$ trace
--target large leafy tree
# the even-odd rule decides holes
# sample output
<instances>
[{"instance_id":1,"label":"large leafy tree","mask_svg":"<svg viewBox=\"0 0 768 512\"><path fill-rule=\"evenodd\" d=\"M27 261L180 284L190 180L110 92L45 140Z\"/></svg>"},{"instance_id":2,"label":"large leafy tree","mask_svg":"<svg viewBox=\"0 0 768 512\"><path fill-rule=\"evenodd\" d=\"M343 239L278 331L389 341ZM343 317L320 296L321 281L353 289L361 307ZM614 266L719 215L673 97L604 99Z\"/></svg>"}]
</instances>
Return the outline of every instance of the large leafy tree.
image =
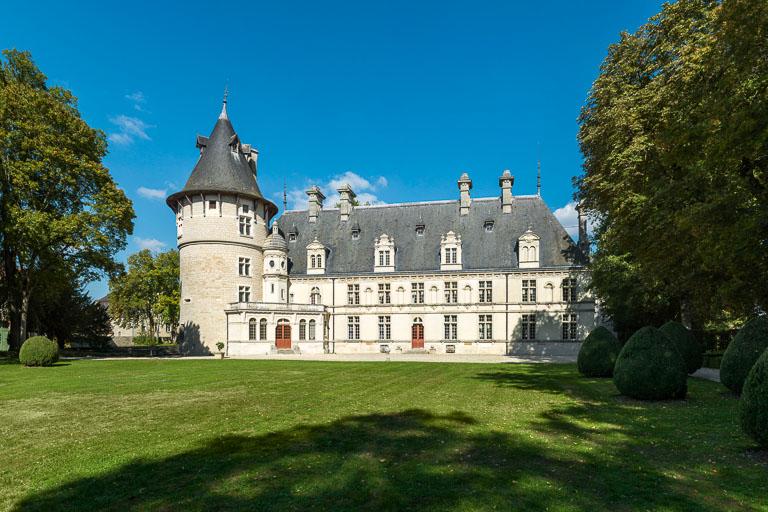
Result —
<instances>
[{"instance_id":1,"label":"large leafy tree","mask_svg":"<svg viewBox=\"0 0 768 512\"><path fill-rule=\"evenodd\" d=\"M26 336L30 302L34 294L49 284L56 276L44 270L63 266L82 283L102 273L114 273L119 267L114 258L115 253L125 247L126 237L132 232L134 214L131 202L117 186L102 161L108 149L104 132L91 128L79 115L76 98L62 87L48 87L45 76L36 66L27 52L6 49L0 62L0 239L3 267L3 286L11 323L11 348L15 350Z\"/></svg>"},{"instance_id":2,"label":"large leafy tree","mask_svg":"<svg viewBox=\"0 0 768 512\"><path fill-rule=\"evenodd\" d=\"M659 307L677 304L700 324L726 311L742 315L768 304L768 287L757 285L768 280L768 2L757 0L682 0L668 5L634 34L623 33L619 42L611 46L580 117L579 141L585 159L583 175L577 179L578 199L598 217L597 250L592 264L599 270L620 262L633 272L597 273L593 287L616 309L621 308L621 299L615 292L632 284L617 282L631 277L637 290L633 305L640 316L652 316ZM653 297L649 302L638 300L644 296Z\"/></svg>"},{"instance_id":3,"label":"large leafy tree","mask_svg":"<svg viewBox=\"0 0 768 512\"><path fill-rule=\"evenodd\" d=\"M122 327L137 327L146 329L148 336L154 338L158 322L166 323L175 327L178 323L179 315L180 282L179 273L179 256L177 251L173 250L155 255L149 250L145 249L128 257L128 270L110 280L109 309L111 317Z\"/></svg>"}]
</instances>

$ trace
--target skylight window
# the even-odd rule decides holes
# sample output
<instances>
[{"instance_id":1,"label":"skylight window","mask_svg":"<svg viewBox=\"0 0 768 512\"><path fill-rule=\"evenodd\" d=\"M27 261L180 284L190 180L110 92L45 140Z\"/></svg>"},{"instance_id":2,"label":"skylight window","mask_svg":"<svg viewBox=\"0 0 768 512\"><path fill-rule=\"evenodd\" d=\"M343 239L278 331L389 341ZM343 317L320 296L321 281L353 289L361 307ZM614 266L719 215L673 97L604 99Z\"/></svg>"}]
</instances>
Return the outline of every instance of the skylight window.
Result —
<instances>
[{"instance_id":1,"label":"skylight window","mask_svg":"<svg viewBox=\"0 0 768 512\"><path fill-rule=\"evenodd\" d=\"M415 229L416 235L418 236L422 236L424 235L425 227L424 225L417 225Z\"/></svg>"},{"instance_id":2,"label":"skylight window","mask_svg":"<svg viewBox=\"0 0 768 512\"><path fill-rule=\"evenodd\" d=\"M484 230L487 232L491 232L493 231L494 223L492 220L486 220L484 224Z\"/></svg>"},{"instance_id":3,"label":"skylight window","mask_svg":"<svg viewBox=\"0 0 768 512\"><path fill-rule=\"evenodd\" d=\"M353 229L351 233L351 238L354 240L358 240L360 237L360 231L356 229Z\"/></svg>"}]
</instances>

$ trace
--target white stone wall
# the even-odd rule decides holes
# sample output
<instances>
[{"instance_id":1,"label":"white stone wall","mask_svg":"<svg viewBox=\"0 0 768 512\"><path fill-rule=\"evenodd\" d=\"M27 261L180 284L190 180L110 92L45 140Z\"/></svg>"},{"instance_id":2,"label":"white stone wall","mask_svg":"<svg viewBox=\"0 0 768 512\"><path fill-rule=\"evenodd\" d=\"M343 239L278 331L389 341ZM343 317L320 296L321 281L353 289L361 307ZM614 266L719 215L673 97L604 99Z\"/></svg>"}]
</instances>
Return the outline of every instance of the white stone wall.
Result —
<instances>
[{"instance_id":1,"label":"white stone wall","mask_svg":"<svg viewBox=\"0 0 768 512\"><path fill-rule=\"evenodd\" d=\"M263 204L254 204L253 200L222 194L198 194L184 198L178 241L180 260L181 293L180 316L180 325L184 327L184 338L182 349L189 352L216 352L215 343L227 340L227 323L225 310L230 303L237 302L239 286L250 286L252 301L262 300L262 248L266 234L266 219ZM250 277L239 276L238 261L240 257L251 258ZM240 215L247 215L251 220L251 234L247 236L240 235L239 220ZM243 205L248 206L248 214L243 214ZM210 201L216 201L215 208L210 208Z\"/></svg>"}]
</instances>

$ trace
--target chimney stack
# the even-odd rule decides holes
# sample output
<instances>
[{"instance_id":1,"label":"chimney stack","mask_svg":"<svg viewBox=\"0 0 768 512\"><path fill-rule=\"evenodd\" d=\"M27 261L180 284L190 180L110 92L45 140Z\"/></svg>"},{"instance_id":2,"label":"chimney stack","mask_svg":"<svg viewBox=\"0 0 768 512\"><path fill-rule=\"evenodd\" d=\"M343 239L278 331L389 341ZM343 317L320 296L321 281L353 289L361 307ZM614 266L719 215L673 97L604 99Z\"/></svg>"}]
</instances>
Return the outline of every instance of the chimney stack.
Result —
<instances>
[{"instance_id":1,"label":"chimney stack","mask_svg":"<svg viewBox=\"0 0 768 512\"><path fill-rule=\"evenodd\" d=\"M308 201L308 216L309 222L315 223L319 213L322 209L325 197L317 186L313 186L305 192L309 198Z\"/></svg>"},{"instance_id":2,"label":"chimney stack","mask_svg":"<svg viewBox=\"0 0 768 512\"><path fill-rule=\"evenodd\" d=\"M463 173L458 181L458 185L460 192L460 215L468 215L471 201L470 195L470 191L472 187L472 182L467 173Z\"/></svg>"},{"instance_id":3,"label":"chimney stack","mask_svg":"<svg viewBox=\"0 0 768 512\"><path fill-rule=\"evenodd\" d=\"M499 185L501 189L501 201L503 214L511 213L513 200L512 188L514 183L514 177L509 170L504 170L502 174L499 178Z\"/></svg>"},{"instance_id":4,"label":"chimney stack","mask_svg":"<svg viewBox=\"0 0 768 512\"><path fill-rule=\"evenodd\" d=\"M590 243L587 231L587 217L583 207L580 203L576 207L578 215L578 245L585 256L588 256L590 252Z\"/></svg>"},{"instance_id":5,"label":"chimney stack","mask_svg":"<svg viewBox=\"0 0 768 512\"><path fill-rule=\"evenodd\" d=\"M356 196L349 184L343 184L337 191L340 196L339 206L340 214L340 221L345 222L348 220L353 208L353 202Z\"/></svg>"}]
</instances>

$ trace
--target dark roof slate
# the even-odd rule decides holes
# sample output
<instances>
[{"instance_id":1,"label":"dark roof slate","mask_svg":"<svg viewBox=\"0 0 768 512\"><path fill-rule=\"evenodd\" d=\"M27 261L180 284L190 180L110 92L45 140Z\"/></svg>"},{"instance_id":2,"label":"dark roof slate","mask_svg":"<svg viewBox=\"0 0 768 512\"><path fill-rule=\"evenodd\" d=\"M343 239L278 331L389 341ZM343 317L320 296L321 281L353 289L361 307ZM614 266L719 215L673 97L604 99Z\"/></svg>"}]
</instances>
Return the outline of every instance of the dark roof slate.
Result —
<instances>
[{"instance_id":1,"label":"dark roof slate","mask_svg":"<svg viewBox=\"0 0 768 512\"><path fill-rule=\"evenodd\" d=\"M287 233L296 232L296 240L288 243L291 274L306 274L306 246L316 237L328 250L326 262L327 274L352 274L373 272L375 239L384 232L394 238L396 271L409 272L431 272L440 270L440 236L452 230L461 237L463 270L498 270L518 268L517 240L530 227L540 238L540 267L550 267L579 265L583 260L574 242L541 198L537 196L516 196L510 214L503 214L499 198L473 199L468 215L460 216L459 201L445 201L362 207L355 207L348 222L340 222L339 209L322 210L315 223L310 223L306 211L289 211L284 213L278 221L281 230ZM351 235L352 228L360 229L359 239L354 240ZM493 220L493 230L487 233L483 224ZM416 225L424 225L424 235L416 235Z\"/></svg>"},{"instance_id":2,"label":"dark roof slate","mask_svg":"<svg viewBox=\"0 0 768 512\"><path fill-rule=\"evenodd\" d=\"M205 192L223 192L240 194L265 201L275 213L278 209L272 202L265 199L258 186L255 173L245 154L244 150L251 150L249 145L241 145L238 137L227 115L225 106L214 127L209 137L197 136L197 146L202 149L200 156L187 182L182 190L172 195L168 200L169 204L176 198L185 194Z\"/></svg>"}]
</instances>

